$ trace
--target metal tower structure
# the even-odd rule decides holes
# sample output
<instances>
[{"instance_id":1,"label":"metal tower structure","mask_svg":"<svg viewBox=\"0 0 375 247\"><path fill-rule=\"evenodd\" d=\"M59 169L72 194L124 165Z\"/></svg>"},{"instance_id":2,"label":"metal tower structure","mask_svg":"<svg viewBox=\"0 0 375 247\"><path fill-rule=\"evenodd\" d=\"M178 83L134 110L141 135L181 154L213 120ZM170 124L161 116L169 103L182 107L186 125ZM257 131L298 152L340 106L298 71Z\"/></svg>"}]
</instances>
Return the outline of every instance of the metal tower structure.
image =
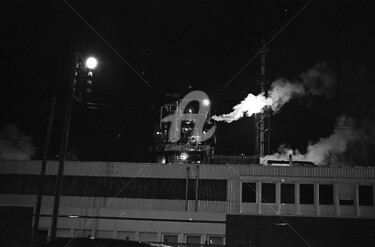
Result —
<instances>
[{"instance_id":1,"label":"metal tower structure","mask_svg":"<svg viewBox=\"0 0 375 247\"><path fill-rule=\"evenodd\" d=\"M255 144L255 152L259 157L263 157L269 153L270 149L270 116L266 108L261 112L255 115L255 128L256 132L255 135L256 139ZM263 38L259 54L260 56L260 72L258 82L260 86L260 93L267 95L267 88L269 83L268 76L268 72L266 69L266 56L271 50L264 48L265 42Z\"/></svg>"}]
</instances>

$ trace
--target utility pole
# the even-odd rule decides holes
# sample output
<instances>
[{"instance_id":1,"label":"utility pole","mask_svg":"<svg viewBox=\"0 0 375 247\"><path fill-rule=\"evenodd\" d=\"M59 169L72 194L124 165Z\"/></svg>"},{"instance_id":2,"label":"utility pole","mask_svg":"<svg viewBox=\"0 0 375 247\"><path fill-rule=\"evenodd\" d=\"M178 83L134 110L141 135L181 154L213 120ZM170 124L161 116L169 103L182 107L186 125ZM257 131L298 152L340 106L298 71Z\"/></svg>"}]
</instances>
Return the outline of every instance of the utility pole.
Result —
<instances>
[{"instance_id":1,"label":"utility pole","mask_svg":"<svg viewBox=\"0 0 375 247\"><path fill-rule=\"evenodd\" d=\"M76 82L76 76L78 64L78 53L75 53L73 67L71 75L74 74L73 80L68 82L68 92L65 113L63 125L62 137L61 139L60 146L59 161L57 179L55 191L54 200L52 219L51 228L51 232L50 236L51 240L55 240L57 231L57 225L59 210L61 193L63 185L63 175L65 159L68 144L71 115L74 96L74 89Z\"/></svg>"},{"instance_id":2,"label":"utility pole","mask_svg":"<svg viewBox=\"0 0 375 247\"><path fill-rule=\"evenodd\" d=\"M258 157L263 157L269 153L270 147L270 118L269 114L265 108L261 112L255 115L256 137L256 148L255 152L260 156ZM266 69L266 55L271 51L265 47L264 49L265 41L263 38L260 50L260 73L258 82L260 85L260 93L263 93L266 97L267 91L267 87L269 82Z\"/></svg>"},{"instance_id":3,"label":"utility pole","mask_svg":"<svg viewBox=\"0 0 375 247\"><path fill-rule=\"evenodd\" d=\"M55 190L53 210L52 220L51 227L51 232L50 236L51 240L55 240L56 238L58 217L59 213L60 202L61 194L63 186L63 177L64 167L68 144L70 124L71 122L71 114L74 100L75 96L75 88L78 81L81 85L84 83L91 86L92 69L93 71L97 65L97 61L95 57L90 57L84 62L82 56L77 52L75 52L71 71L70 75L73 75L73 78L70 78L68 85L68 89L66 105L61 142L60 147L59 161L56 186Z\"/></svg>"},{"instance_id":4,"label":"utility pole","mask_svg":"<svg viewBox=\"0 0 375 247\"><path fill-rule=\"evenodd\" d=\"M47 126L45 138L43 150L43 160L41 166L41 170L39 180L39 185L38 192L37 201L35 209L35 213L33 233L32 246L37 247L35 246L39 246L39 237L38 235L39 225L41 206L42 197L44 188L44 184L45 174L47 162L50 143L52 129L56 102L56 96L53 96L51 99L50 105L48 125Z\"/></svg>"}]
</instances>

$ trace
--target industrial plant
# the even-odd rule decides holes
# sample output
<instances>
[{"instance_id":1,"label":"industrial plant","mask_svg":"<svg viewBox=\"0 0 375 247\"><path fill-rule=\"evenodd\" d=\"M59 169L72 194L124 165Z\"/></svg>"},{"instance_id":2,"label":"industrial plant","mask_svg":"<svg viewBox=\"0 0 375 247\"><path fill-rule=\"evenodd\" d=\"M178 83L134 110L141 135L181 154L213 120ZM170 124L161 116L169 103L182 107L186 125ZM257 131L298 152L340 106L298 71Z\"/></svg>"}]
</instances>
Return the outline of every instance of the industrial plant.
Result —
<instances>
[{"instance_id":1,"label":"industrial plant","mask_svg":"<svg viewBox=\"0 0 375 247\"><path fill-rule=\"evenodd\" d=\"M259 80L260 92L258 96L250 95L232 113L211 117L209 98L203 91L192 91L184 97L160 107L160 116L154 131L152 152L156 163L97 162L65 161L58 214L54 216L56 195L56 183L61 165L56 161L48 161L42 188L40 182L41 161L0 161L0 213L2 225L1 236L9 235L18 247L30 242L31 226L38 217L37 239L34 244L46 243L53 229L57 238L109 238L140 241L171 246L259 247L274 246L330 246L375 246L375 167L349 167L337 165L324 165L308 160L302 160L290 154L285 158L262 160L269 154L271 111L280 107L280 97L275 101L273 91L266 91L269 87L266 71L266 55L269 50L260 51L260 75ZM255 122L255 156L232 156L215 154L216 141L215 134L217 120L231 122L245 116L254 116ZM42 197L40 211L37 218L35 211L38 195ZM259 103L258 108L245 108L254 104L248 99ZM54 230L51 226L55 216L57 223ZM17 236L10 230L17 228Z\"/></svg>"}]
</instances>

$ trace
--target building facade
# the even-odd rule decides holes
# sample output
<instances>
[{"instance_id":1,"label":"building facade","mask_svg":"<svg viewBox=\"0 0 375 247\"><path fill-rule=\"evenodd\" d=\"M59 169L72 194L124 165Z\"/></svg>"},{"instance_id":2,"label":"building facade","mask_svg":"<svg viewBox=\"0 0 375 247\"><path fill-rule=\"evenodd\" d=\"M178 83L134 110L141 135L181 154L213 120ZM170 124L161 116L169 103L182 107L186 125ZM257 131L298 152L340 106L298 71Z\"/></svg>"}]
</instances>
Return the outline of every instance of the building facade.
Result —
<instances>
[{"instance_id":1,"label":"building facade","mask_svg":"<svg viewBox=\"0 0 375 247\"><path fill-rule=\"evenodd\" d=\"M253 165L155 164L96 162L65 162L63 189L60 204L57 237L86 237L127 239L154 242L240 246L373 246L375 226L375 168L353 167L282 167ZM10 206L35 207L38 189L41 161L0 161L0 206ZM40 227L42 231L48 232L51 225L51 220L58 162L50 161L47 166L41 212ZM330 241L335 238L341 238L341 241Z\"/></svg>"}]
</instances>

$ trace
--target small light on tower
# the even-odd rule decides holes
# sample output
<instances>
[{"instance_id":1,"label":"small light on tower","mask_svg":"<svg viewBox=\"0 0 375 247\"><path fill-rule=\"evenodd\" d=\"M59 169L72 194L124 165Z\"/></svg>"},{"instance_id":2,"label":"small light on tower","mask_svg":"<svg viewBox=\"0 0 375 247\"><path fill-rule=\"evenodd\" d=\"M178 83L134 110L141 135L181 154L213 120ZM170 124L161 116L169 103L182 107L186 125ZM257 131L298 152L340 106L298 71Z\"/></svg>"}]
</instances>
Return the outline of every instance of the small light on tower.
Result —
<instances>
[{"instance_id":1,"label":"small light on tower","mask_svg":"<svg viewBox=\"0 0 375 247\"><path fill-rule=\"evenodd\" d=\"M209 99L203 99L202 103L204 107L205 106L209 106L210 104L210 103Z\"/></svg>"}]
</instances>

